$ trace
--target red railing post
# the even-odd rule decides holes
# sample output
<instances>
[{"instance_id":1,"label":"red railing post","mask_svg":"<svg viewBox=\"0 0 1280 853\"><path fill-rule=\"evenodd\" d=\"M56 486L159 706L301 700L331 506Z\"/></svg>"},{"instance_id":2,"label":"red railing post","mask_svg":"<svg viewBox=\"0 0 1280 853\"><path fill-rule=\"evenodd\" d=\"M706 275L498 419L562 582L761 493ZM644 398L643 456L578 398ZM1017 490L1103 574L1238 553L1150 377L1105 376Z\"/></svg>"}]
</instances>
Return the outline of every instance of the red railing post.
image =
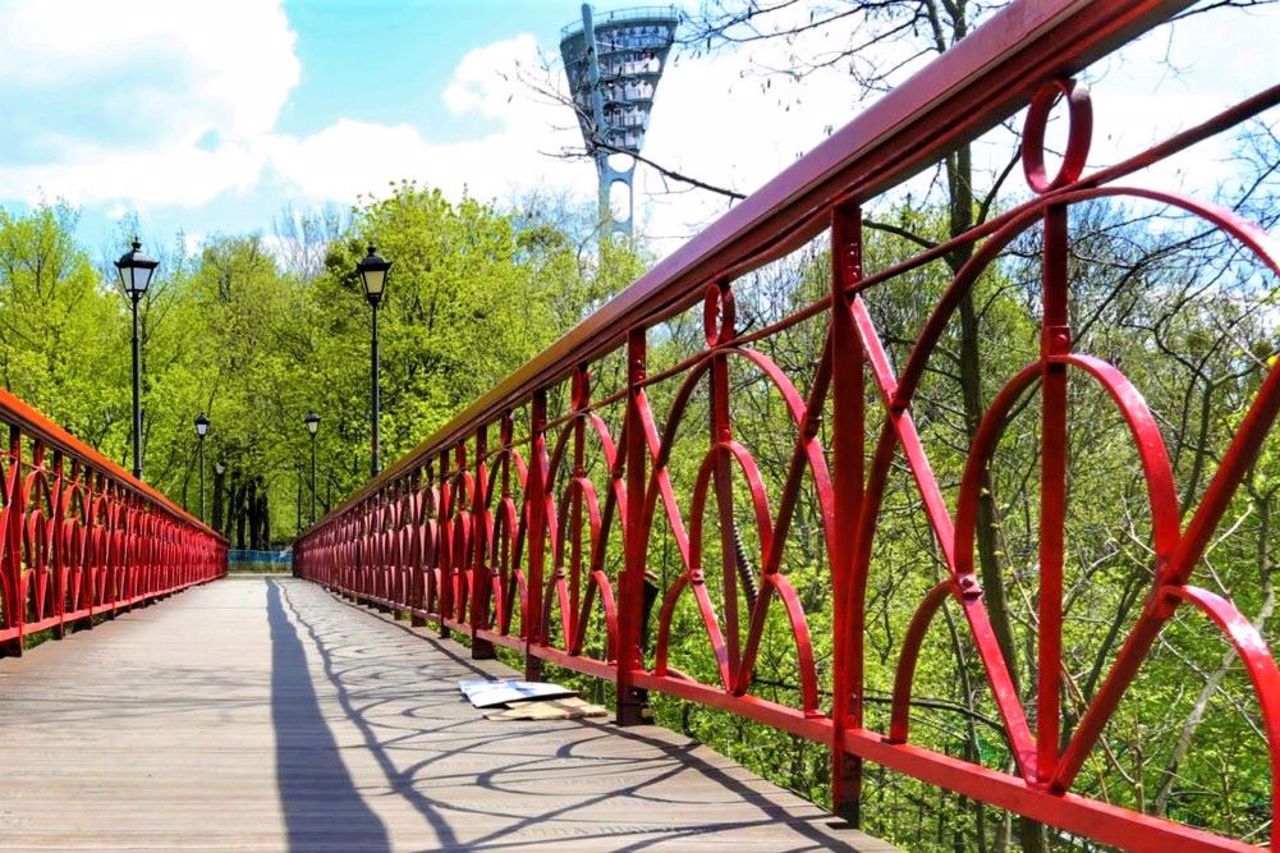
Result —
<instances>
[{"instance_id":1,"label":"red railing post","mask_svg":"<svg viewBox=\"0 0 1280 853\"><path fill-rule=\"evenodd\" d=\"M394 494L395 486L394 480L379 490L376 528L374 532L376 562L372 576L373 584L372 594L379 599L375 604L380 611L394 614L394 577L395 571L393 543L396 507Z\"/></svg>"},{"instance_id":2,"label":"red railing post","mask_svg":"<svg viewBox=\"0 0 1280 853\"><path fill-rule=\"evenodd\" d=\"M717 324L706 321L707 344L711 348L708 417L709 445L714 453L712 484L717 510L721 555L722 612L729 672L734 680L738 679L742 662L739 616L739 561L732 477L732 458L728 450L732 437L732 422L730 412L730 383L728 355L715 348L734 337L733 293L729 281L721 278L712 288L720 313Z\"/></svg>"},{"instance_id":3,"label":"red railing post","mask_svg":"<svg viewBox=\"0 0 1280 853\"><path fill-rule=\"evenodd\" d=\"M65 622L67 591L66 576L68 571L66 550L63 540L65 534L67 501L66 496L64 462L62 451L54 449L52 460L52 472L51 509L55 515L52 521L52 540L50 544L50 564L53 575L53 593L55 597L55 614L58 620L53 629L54 639L63 639L65 635Z\"/></svg>"},{"instance_id":4,"label":"red railing post","mask_svg":"<svg viewBox=\"0 0 1280 853\"><path fill-rule=\"evenodd\" d=\"M494 519L492 543L494 550L492 557L496 568L497 577L495 581L498 592L494 603L493 626L496 633L509 636L513 610L519 607L521 598L517 576L519 558L513 541L520 526L518 519L513 519L510 508L516 504L512 494L513 471L518 486L519 482L518 467L514 464L515 450L513 446L515 425L510 409L501 412L499 431L501 447L499 478L501 483L495 507L502 520L502 536L498 537L498 518Z\"/></svg>"},{"instance_id":5,"label":"red railing post","mask_svg":"<svg viewBox=\"0 0 1280 853\"><path fill-rule=\"evenodd\" d=\"M1066 501L1067 407L1067 365L1054 359L1069 354L1072 345L1068 317L1068 214L1066 206L1053 205L1046 211L1044 225L1043 275L1043 323L1041 340L1042 382L1042 471L1039 556L1040 574L1038 636L1037 735L1036 779L1042 786L1049 786L1055 777L1059 756L1063 613L1063 562Z\"/></svg>"},{"instance_id":6,"label":"red railing post","mask_svg":"<svg viewBox=\"0 0 1280 853\"><path fill-rule=\"evenodd\" d=\"M136 581L140 559L140 541L141 511L131 494L124 494L124 521L122 559L121 588L119 595L122 601L121 607L124 612L132 611L132 601L136 587Z\"/></svg>"},{"instance_id":7,"label":"red railing post","mask_svg":"<svg viewBox=\"0 0 1280 853\"><path fill-rule=\"evenodd\" d=\"M9 469L7 473L5 510L7 524L3 535L8 539L2 567L8 578L8 595L5 601L5 628L15 630L16 635L9 645L8 653L17 656L22 656L26 603L25 578L23 573L22 550L22 521L25 510L22 483L22 443L21 434L17 425L10 425L8 457Z\"/></svg>"},{"instance_id":8,"label":"red railing post","mask_svg":"<svg viewBox=\"0 0 1280 853\"><path fill-rule=\"evenodd\" d=\"M369 547L366 537L369 524L368 513L369 499L366 498L354 511L355 518L352 525L352 531L353 543L350 558L349 581L347 593L348 600L359 603L364 573L363 567L366 560Z\"/></svg>"},{"instance_id":9,"label":"red railing post","mask_svg":"<svg viewBox=\"0 0 1280 853\"><path fill-rule=\"evenodd\" d=\"M831 433L835 524L833 541L828 543L833 587L833 717L831 755L833 811L855 826L859 826L862 759L845 751L845 732L863 725L863 647L865 571L855 578L855 538L863 499L865 421L864 354L850 309L851 289L862 276L861 210L855 206L834 211L830 235L832 263L831 286L830 354L832 374L833 420Z\"/></svg>"},{"instance_id":10,"label":"red railing post","mask_svg":"<svg viewBox=\"0 0 1280 853\"><path fill-rule=\"evenodd\" d=\"M548 465L545 437L547 418L546 390L538 389L533 392L530 407L531 432L525 507L528 536L528 609L522 616L522 623L525 627L525 660L526 680L541 680L542 661L535 650L544 643L543 608L543 584L546 535L546 504Z\"/></svg>"},{"instance_id":11,"label":"red railing post","mask_svg":"<svg viewBox=\"0 0 1280 853\"><path fill-rule=\"evenodd\" d=\"M409 597L411 627L426 627L427 621L421 613L427 609L426 584L425 574L428 569L426 565L427 550L428 520L426 494L430 487L430 471L420 466L413 471L410 488L411 559L410 580L411 587Z\"/></svg>"},{"instance_id":12,"label":"red railing post","mask_svg":"<svg viewBox=\"0 0 1280 853\"><path fill-rule=\"evenodd\" d=\"M417 577L417 468L405 474L401 480L401 507L400 528L397 533L400 546L401 572L401 596L405 617L412 620L412 609L417 606L415 584Z\"/></svg>"},{"instance_id":13,"label":"red railing post","mask_svg":"<svg viewBox=\"0 0 1280 853\"><path fill-rule=\"evenodd\" d=\"M358 565L356 601L361 603L372 604L370 598L376 590L377 540L377 529L379 521L379 513L378 508L380 493L376 492L365 502L363 510L361 550L362 557Z\"/></svg>"},{"instance_id":14,"label":"red railing post","mask_svg":"<svg viewBox=\"0 0 1280 853\"><path fill-rule=\"evenodd\" d=\"M94 616L98 614L104 595L103 576L105 560L105 532L99 520L99 513L101 505L102 477L100 473L90 471L85 473L85 495L87 510L87 518L85 530L86 546L86 586L89 609L89 617L86 621L87 628L92 629Z\"/></svg>"},{"instance_id":15,"label":"red railing post","mask_svg":"<svg viewBox=\"0 0 1280 853\"><path fill-rule=\"evenodd\" d=\"M487 488L487 426L483 424L476 429L474 450L475 458L475 476L472 507L472 576L470 602L471 659L491 659L495 657L493 643L477 636L478 631L486 624L489 610L490 592L487 564L490 524Z\"/></svg>"},{"instance_id":16,"label":"red railing post","mask_svg":"<svg viewBox=\"0 0 1280 853\"><path fill-rule=\"evenodd\" d=\"M404 520L403 506L404 492L403 478L398 478L387 487L388 495L385 511L389 515L384 524L385 529L382 535L384 540L384 561L385 593L393 618L397 620L402 619L404 601L401 592L404 586L402 575L404 564L402 527Z\"/></svg>"},{"instance_id":17,"label":"red railing post","mask_svg":"<svg viewBox=\"0 0 1280 853\"><path fill-rule=\"evenodd\" d=\"M623 447L617 458L625 467L625 485L626 503L623 520L624 561L618 606L619 638L617 657L616 721L618 725L633 725L645 722L647 695L633 686L633 673L644 669L643 651L644 607L647 536L644 527L644 507L648 450L644 423L643 392L647 360L645 327L635 327L629 331L627 341L627 404L623 434Z\"/></svg>"},{"instance_id":18,"label":"red railing post","mask_svg":"<svg viewBox=\"0 0 1280 853\"><path fill-rule=\"evenodd\" d=\"M75 559L79 568L79 592L81 608L88 612L82 626L84 630L92 627L96 602L94 597L93 550L92 526L93 522L93 492L92 471L76 460L73 465L72 479L79 491L81 500L80 533L80 544L77 550Z\"/></svg>"},{"instance_id":19,"label":"red railing post","mask_svg":"<svg viewBox=\"0 0 1280 853\"><path fill-rule=\"evenodd\" d=\"M452 479L456 485L452 497L454 504L454 529L451 534L456 538L455 546L451 552L451 578L453 598L449 615L456 626L468 626L468 608L469 599L468 582L471 571L469 552L472 531L469 517L470 513L467 503L467 492L468 466L465 442L461 440L454 446L454 459L456 471Z\"/></svg>"},{"instance_id":20,"label":"red railing post","mask_svg":"<svg viewBox=\"0 0 1280 853\"><path fill-rule=\"evenodd\" d=\"M560 512L567 515L567 524L560 525L563 538L560 544L560 556L556 570L559 584L564 584L563 572L568 565L568 613L562 613L565 648L572 648L578 636L582 585L584 490L572 486L564 495L567 499ZM575 368L572 381L571 408L578 416L572 422L572 444L571 483L586 477L585 460L586 413L590 410L590 373L587 365L581 364Z\"/></svg>"},{"instance_id":21,"label":"red railing post","mask_svg":"<svg viewBox=\"0 0 1280 853\"><path fill-rule=\"evenodd\" d=\"M438 623L438 633L441 638L446 638L451 635L445 620L453 613L453 586L452 573L454 569L452 553L452 516L453 508L452 503L453 491L450 486L449 461L449 452L447 448L441 451L439 457L437 523L437 555L438 577L436 608Z\"/></svg>"},{"instance_id":22,"label":"red railing post","mask_svg":"<svg viewBox=\"0 0 1280 853\"><path fill-rule=\"evenodd\" d=\"M123 560L124 535L122 531L123 521L123 509L115 482L108 478L104 484L103 497L108 515L106 521L105 537L108 543L104 562L106 603L108 611L107 618L114 619L117 612Z\"/></svg>"}]
</instances>

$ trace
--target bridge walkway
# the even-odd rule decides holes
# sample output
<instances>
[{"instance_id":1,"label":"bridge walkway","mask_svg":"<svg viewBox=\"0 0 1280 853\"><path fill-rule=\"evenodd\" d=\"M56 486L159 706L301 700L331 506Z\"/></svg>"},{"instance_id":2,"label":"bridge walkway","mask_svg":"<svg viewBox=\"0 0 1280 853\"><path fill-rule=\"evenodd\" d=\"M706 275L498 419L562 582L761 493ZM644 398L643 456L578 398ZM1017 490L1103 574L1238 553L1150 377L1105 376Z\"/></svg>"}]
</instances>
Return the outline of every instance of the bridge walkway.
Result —
<instances>
[{"instance_id":1,"label":"bridge walkway","mask_svg":"<svg viewBox=\"0 0 1280 853\"><path fill-rule=\"evenodd\" d=\"M497 661L472 662L462 647L333 597L316 585L291 578L225 579L120 616L114 622L39 646L21 659L0 659L0 850L226 849L315 851L466 850L472 851L693 850L771 851L832 850L885 853L890 846L838 825L829 814L700 745L658 727L623 729L597 721L491 722L464 701L455 686L462 676L511 674Z\"/></svg>"}]
</instances>

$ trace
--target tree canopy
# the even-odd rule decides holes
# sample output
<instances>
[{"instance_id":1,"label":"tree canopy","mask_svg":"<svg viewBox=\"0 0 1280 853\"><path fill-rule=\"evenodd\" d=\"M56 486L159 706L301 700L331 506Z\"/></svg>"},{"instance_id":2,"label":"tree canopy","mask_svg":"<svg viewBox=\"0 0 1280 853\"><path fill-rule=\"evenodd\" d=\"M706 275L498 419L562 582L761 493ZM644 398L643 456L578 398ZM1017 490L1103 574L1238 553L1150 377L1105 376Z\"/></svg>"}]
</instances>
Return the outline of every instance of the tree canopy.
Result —
<instances>
[{"instance_id":1,"label":"tree canopy","mask_svg":"<svg viewBox=\"0 0 1280 853\"><path fill-rule=\"evenodd\" d=\"M162 264L139 308L143 352L144 470L146 479L196 513L200 504L194 417L204 411L213 423L206 447L208 518L242 548L284 544L310 515L310 440L302 419L312 409L322 417L317 438L317 512L321 514L367 479L370 449L370 312L353 267L370 242L394 263L380 315L383 460L393 460L580 319L584 310L639 267L636 259L609 265L610 274L580 251L581 238L562 227L544 200L536 199L517 213L469 197L452 203L438 191L405 182L392 185L384 198L363 199L345 222L304 217L300 227L264 234L214 236L189 255L182 246L157 252ZM6 388L124 465L130 444L129 307L109 263L98 264L76 239L77 212L62 203L41 205L23 214L0 210L0 373ZM631 257L626 247L610 247L610 252Z\"/></svg>"}]
</instances>

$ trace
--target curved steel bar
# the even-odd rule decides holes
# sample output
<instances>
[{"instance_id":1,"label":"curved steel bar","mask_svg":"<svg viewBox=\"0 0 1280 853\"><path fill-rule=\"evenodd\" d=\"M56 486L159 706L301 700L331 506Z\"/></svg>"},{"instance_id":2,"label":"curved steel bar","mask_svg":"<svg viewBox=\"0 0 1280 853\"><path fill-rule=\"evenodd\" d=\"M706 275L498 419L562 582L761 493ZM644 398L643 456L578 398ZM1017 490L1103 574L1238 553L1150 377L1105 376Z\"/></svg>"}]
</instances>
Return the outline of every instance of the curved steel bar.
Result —
<instances>
[{"instance_id":1,"label":"curved steel bar","mask_svg":"<svg viewBox=\"0 0 1280 853\"><path fill-rule=\"evenodd\" d=\"M1273 815L1280 813L1280 672L1266 642L1255 627L1240 612L1233 603L1210 591L1192 586L1173 586L1165 588L1167 594L1192 603L1207 615L1227 637L1246 669L1256 695L1262 715L1270 766L1271 794L1271 811ZM1273 821L1270 835L1271 849L1280 849L1280 826Z\"/></svg>"},{"instance_id":2,"label":"curved steel bar","mask_svg":"<svg viewBox=\"0 0 1280 853\"><path fill-rule=\"evenodd\" d=\"M893 743L906 743L908 739L910 702L915 670L921 648L933 618L943 605L954 587L953 581L948 580L935 585L921 600L904 636L896 670L891 707L891 716L888 740Z\"/></svg>"}]
</instances>

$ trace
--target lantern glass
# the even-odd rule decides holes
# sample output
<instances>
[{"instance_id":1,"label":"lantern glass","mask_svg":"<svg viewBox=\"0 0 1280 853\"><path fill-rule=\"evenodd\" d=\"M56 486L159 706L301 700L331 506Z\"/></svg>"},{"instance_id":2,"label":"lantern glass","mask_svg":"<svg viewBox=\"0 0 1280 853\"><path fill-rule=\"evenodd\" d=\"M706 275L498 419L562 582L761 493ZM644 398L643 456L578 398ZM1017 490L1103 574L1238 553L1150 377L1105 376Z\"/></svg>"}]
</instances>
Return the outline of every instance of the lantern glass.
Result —
<instances>
[{"instance_id":1,"label":"lantern glass","mask_svg":"<svg viewBox=\"0 0 1280 853\"><path fill-rule=\"evenodd\" d=\"M371 303L376 304L380 301L385 289L387 275L393 264L377 254L376 247L370 243L368 247L368 253L357 265L356 269L360 277L366 297Z\"/></svg>"},{"instance_id":2,"label":"lantern glass","mask_svg":"<svg viewBox=\"0 0 1280 853\"><path fill-rule=\"evenodd\" d=\"M141 242L135 239L132 243L132 250L124 254L115 263L119 273L125 292L134 299L140 298L147 290L153 274L159 262L147 257L141 250Z\"/></svg>"},{"instance_id":3,"label":"lantern glass","mask_svg":"<svg viewBox=\"0 0 1280 853\"><path fill-rule=\"evenodd\" d=\"M210 426L210 422L203 412L196 417L194 422L195 432L199 438L203 438L207 435Z\"/></svg>"}]
</instances>

